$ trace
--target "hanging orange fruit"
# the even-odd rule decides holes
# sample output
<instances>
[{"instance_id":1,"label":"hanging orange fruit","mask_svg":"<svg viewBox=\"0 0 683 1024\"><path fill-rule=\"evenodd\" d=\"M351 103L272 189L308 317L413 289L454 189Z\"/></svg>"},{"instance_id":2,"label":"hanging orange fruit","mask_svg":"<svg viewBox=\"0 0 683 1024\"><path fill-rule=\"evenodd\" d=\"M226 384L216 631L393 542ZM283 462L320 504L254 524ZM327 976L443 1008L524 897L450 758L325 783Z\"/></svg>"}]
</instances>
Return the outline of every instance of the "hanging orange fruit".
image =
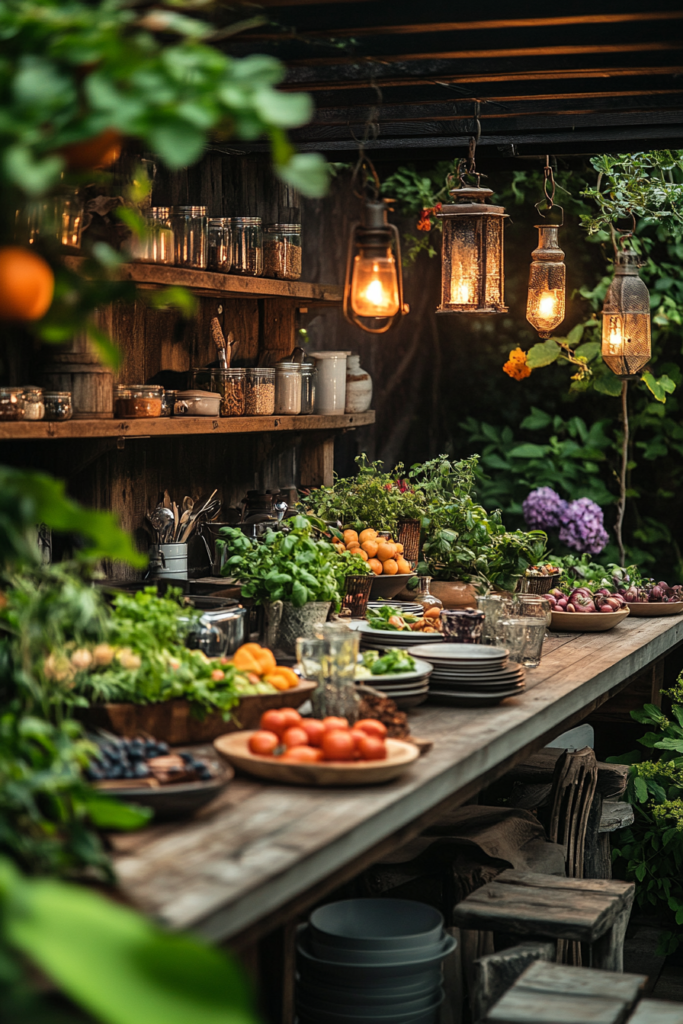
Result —
<instances>
[{"instance_id":1,"label":"hanging orange fruit","mask_svg":"<svg viewBox=\"0 0 683 1024\"><path fill-rule=\"evenodd\" d=\"M54 274L48 263L38 254L17 246L0 247L0 319L11 319L37 320L43 317L51 305L54 289Z\"/></svg>"},{"instance_id":2,"label":"hanging orange fruit","mask_svg":"<svg viewBox=\"0 0 683 1024\"><path fill-rule=\"evenodd\" d=\"M121 155L122 137L120 133L114 129L105 129L97 135L87 139L64 146L61 151L70 170L87 170L95 168L105 168L111 165Z\"/></svg>"}]
</instances>

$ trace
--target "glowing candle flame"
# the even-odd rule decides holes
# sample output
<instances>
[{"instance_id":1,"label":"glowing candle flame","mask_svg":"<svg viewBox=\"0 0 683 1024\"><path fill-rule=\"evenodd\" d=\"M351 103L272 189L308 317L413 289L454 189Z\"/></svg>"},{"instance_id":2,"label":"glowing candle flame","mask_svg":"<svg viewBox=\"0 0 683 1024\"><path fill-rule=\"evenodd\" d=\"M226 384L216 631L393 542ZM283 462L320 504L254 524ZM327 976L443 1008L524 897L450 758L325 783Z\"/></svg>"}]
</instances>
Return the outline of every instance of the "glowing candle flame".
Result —
<instances>
[{"instance_id":1,"label":"glowing candle flame","mask_svg":"<svg viewBox=\"0 0 683 1024\"><path fill-rule=\"evenodd\" d=\"M608 352L615 354L621 354L623 350L623 333L621 317L614 316L609 318L609 326L607 340Z\"/></svg>"},{"instance_id":2,"label":"glowing candle flame","mask_svg":"<svg viewBox=\"0 0 683 1024\"><path fill-rule=\"evenodd\" d=\"M542 318L552 318L557 314L558 303L557 294L552 291L543 291L539 297L538 308L538 315Z\"/></svg>"},{"instance_id":3,"label":"glowing candle flame","mask_svg":"<svg viewBox=\"0 0 683 1024\"><path fill-rule=\"evenodd\" d=\"M466 279L460 279L452 282L452 297L451 301L455 304L467 305L474 303L474 289L473 282Z\"/></svg>"},{"instance_id":4,"label":"glowing candle flame","mask_svg":"<svg viewBox=\"0 0 683 1024\"><path fill-rule=\"evenodd\" d=\"M362 256L355 256L351 296L352 307L357 315L365 317L382 317L393 316L398 312L399 304L397 275L395 262L392 255L372 260Z\"/></svg>"}]
</instances>

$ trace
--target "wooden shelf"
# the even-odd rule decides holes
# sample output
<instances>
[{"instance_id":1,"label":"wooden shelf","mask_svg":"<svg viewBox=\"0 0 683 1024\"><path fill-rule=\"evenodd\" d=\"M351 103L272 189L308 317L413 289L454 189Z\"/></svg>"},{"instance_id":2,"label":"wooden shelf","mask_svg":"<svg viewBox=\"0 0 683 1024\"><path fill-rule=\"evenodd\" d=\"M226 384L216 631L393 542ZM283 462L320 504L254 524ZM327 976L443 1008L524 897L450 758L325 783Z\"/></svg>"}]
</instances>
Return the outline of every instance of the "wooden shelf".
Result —
<instances>
[{"instance_id":1,"label":"wooden shelf","mask_svg":"<svg viewBox=\"0 0 683 1024\"><path fill-rule=\"evenodd\" d=\"M134 263L120 265L116 270L117 279L134 282L141 288L184 287L196 294L221 298L240 297L287 299L314 304L321 303L342 303L343 290L342 286L309 283L301 281L284 281L265 278L247 277L147 263ZM81 274L85 259L81 257L64 257L64 263L70 269Z\"/></svg>"},{"instance_id":2,"label":"wooden shelf","mask_svg":"<svg viewBox=\"0 0 683 1024\"><path fill-rule=\"evenodd\" d=\"M375 423L375 411L362 413L325 416L317 415L241 417L230 418L192 417L74 420L63 423L49 421L29 422L0 422L0 440L27 440L73 438L122 438L211 434L215 435L281 431L298 432L304 431L349 429Z\"/></svg>"}]
</instances>

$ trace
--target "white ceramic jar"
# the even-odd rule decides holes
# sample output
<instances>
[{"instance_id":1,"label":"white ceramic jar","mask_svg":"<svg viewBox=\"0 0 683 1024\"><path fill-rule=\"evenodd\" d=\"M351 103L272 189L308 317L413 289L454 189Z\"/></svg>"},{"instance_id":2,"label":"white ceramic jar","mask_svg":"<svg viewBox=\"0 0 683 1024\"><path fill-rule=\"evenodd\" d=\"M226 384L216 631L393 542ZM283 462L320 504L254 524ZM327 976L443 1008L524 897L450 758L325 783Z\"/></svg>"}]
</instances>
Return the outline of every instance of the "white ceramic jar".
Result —
<instances>
[{"instance_id":1,"label":"white ceramic jar","mask_svg":"<svg viewBox=\"0 0 683 1024\"><path fill-rule=\"evenodd\" d=\"M360 365L360 355L352 354L347 357L346 380L346 390L345 413L361 413L367 411L371 405L373 389L372 377Z\"/></svg>"},{"instance_id":2,"label":"white ceramic jar","mask_svg":"<svg viewBox=\"0 0 683 1024\"><path fill-rule=\"evenodd\" d=\"M315 404L315 414L322 415L344 414L346 399L346 372L347 358L351 353L346 351L311 352L312 358L316 361L317 373Z\"/></svg>"},{"instance_id":3,"label":"white ceramic jar","mask_svg":"<svg viewBox=\"0 0 683 1024\"><path fill-rule=\"evenodd\" d=\"M199 390L178 391L174 408L174 416L186 415L191 416L208 416L219 417L222 397L220 394Z\"/></svg>"}]
</instances>

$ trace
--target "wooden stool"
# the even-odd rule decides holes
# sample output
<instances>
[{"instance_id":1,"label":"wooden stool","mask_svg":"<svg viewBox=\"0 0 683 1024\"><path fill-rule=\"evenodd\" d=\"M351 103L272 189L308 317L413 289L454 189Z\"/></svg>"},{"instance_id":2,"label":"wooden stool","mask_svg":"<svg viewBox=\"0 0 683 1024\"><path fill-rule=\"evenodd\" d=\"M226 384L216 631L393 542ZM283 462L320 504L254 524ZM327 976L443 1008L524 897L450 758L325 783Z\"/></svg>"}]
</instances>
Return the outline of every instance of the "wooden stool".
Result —
<instances>
[{"instance_id":1,"label":"wooden stool","mask_svg":"<svg viewBox=\"0 0 683 1024\"><path fill-rule=\"evenodd\" d=\"M554 963L556 956L556 943L545 941L527 941L500 951L482 956L473 962L470 997L472 1019L476 1022L484 1019L491 1008L517 980L532 963L541 960Z\"/></svg>"},{"instance_id":2,"label":"wooden stool","mask_svg":"<svg viewBox=\"0 0 683 1024\"><path fill-rule=\"evenodd\" d=\"M683 1024L683 1003L678 1003L649 999L645 999L640 1002L632 1016L628 1018L627 1024Z\"/></svg>"},{"instance_id":3,"label":"wooden stool","mask_svg":"<svg viewBox=\"0 0 683 1024\"><path fill-rule=\"evenodd\" d=\"M645 975L622 974L617 976L610 972L553 964L540 961L531 964L515 983L491 1009L485 1019L492 1024L622 1024L628 1012L636 1002L647 980Z\"/></svg>"},{"instance_id":4,"label":"wooden stool","mask_svg":"<svg viewBox=\"0 0 683 1024\"><path fill-rule=\"evenodd\" d=\"M500 948L514 945L518 937L578 941L589 947L589 966L612 971L623 972L623 943L635 891L634 883L596 879L576 879L506 870L493 881L472 893L454 908L454 924L461 928L497 932Z\"/></svg>"}]
</instances>

